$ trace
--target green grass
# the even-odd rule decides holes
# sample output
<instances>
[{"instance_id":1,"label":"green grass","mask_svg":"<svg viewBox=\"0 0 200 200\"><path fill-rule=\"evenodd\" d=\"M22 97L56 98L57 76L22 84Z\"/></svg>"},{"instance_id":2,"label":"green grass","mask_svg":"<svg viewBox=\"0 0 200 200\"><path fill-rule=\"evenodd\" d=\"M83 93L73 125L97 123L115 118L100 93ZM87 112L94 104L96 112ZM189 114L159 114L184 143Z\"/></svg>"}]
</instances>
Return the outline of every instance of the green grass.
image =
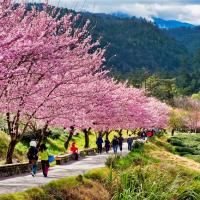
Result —
<instances>
[{"instance_id":1,"label":"green grass","mask_svg":"<svg viewBox=\"0 0 200 200\"><path fill-rule=\"evenodd\" d=\"M76 178L77 177L68 177L70 178L66 178L55 181L50 182L50 183L39 188L31 188L24 192L14 193L16 194L10 194L0 195L0 200L17 200L38 199L51 199L50 197L59 190L62 190L63 188L68 189L74 186L81 184Z\"/></svg>"},{"instance_id":2,"label":"green grass","mask_svg":"<svg viewBox=\"0 0 200 200\"><path fill-rule=\"evenodd\" d=\"M66 178L51 182L48 184L39 188L30 189L25 192L8 195L0 195L0 200L13 200L17 199L26 200L64 199L79 200L106 200L110 199L117 200L200 200L200 172L187 168L183 165L167 161L167 158L157 159L152 156L154 151L157 152L162 145L162 151L168 151L162 143L163 142L157 144L153 141L141 146L140 145L131 152L126 157L120 157L116 156L112 157L112 162L108 158L107 163L108 167L90 170L82 176Z\"/></svg>"},{"instance_id":3,"label":"green grass","mask_svg":"<svg viewBox=\"0 0 200 200\"><path fill-rule=\"evenodd\" d=\"M172 137L168 139L169 144L175 148L175 150L179 155L187 157L194 160L198 162L200 162L200 135L198 134L193 134L179 133L175 135L177 136Z\"/></svg>"},{"instance_id":4,"label":"green grass","mask_svg":"<svg viewBox=\"0 0 200 200\"><path fill-rule=\"evenodd\" d=\"M150 143L146 144L144 149L136 149L123 158L117 157L108 158L107 163L109 167L110 171L105 174L104 169L95 170L88 172L86 176L91 179L98 180L109 190L112 195L112 200L181 200L200 200L200 172L195 171L173 163L169 163L168 161L156 159L151 156L151 152L156 151L162 146L162 149L166 143L161 145L159 144L155 146L154 141L153 143L149 142ZM168 145L165 150L168 151ZM105 177L109 177L106 180Z\"/></svg>"},{"instance_id":5,"label":"green grass","mask_svg":"<svg viewBox=\"0 0 200 200\"><path fill-rule=\"evenodd\" d=\"M13 194L8 194L0 195L0 200L53 200L55 199L60 200L64 199L77 200L86 200L84 199L93 200L109 200L109 194L105 189L103 186L80 175L76 177L71 177L53 181L39 188L32 188L24 192L17 193ZM99 193L101 193L101 196L99 196Z\"/></svg>"}]
</instances>

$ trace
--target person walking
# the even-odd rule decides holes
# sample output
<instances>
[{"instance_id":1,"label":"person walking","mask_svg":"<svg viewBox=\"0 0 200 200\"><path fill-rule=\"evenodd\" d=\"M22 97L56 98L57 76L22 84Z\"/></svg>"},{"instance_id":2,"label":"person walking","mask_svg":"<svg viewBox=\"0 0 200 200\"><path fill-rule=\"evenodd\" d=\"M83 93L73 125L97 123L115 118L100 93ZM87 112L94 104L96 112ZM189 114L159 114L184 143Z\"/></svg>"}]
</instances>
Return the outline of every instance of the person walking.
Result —
<instances>
[{"instance_id":1,"label":"person walking","mask_svg":"<svg viewBox=\"0 0 200 200\"><path fill-rule=\"evenodd\" d=\"M146 137L146 131L144 130L143 129L141 133L141 137L144 141Z\"/></svg>"},{"instance_id":2,"label":"person walking","mask_svg":"<svg viewBox=\"0 0 200 200\"><path fill-rule=\"evenodd\" d=\"M96 141L96 142L98 149L98 153L101 154L102 152L102 145L103 143L102 134L100 133Z\"/></svg>"},{"instance_id":3,"label":"person walking","mask_svg":"<svg viewBox=\"0 0 200 200\"><path fill-rule=\"evenodd\" d=\"M30 144L29 150L28 151L27 156L29 160L29 162L32 166L32 169L31 174L34 178L36 176L38 165L37 160L38 162L38 149L36 147L37 145L35 141L31 141Z\"/></svg>"},{"instance_id":4,"label":"person walking","mask_svg":"<svg viewBox=\"0 0 200 200\"><path fill-rule=\"evenodd\" d=\"M133 138L132 139L130 134L128 140L127 138L128 150L131 151L132 150Z\"/></svg>"},{"instance_id":5,"label":"person walking","mask_svg":"<svg viewBox=\"0 0 200 200\"><path fill-rule=\"evenodd\" d=\"M117 152L118 147L119 143L117 136L115 135L112 141L112 145L114 153L116 154Z\"/></svg>"},{"instance_id":6,"label":"person walking","mask_svg":"<svg viewBox=\"0 0 200 200\"><path fill-rule=\"evenodd\" d=\"M45 144L42 144L40 148L39 155L41 159L42 169L44 177L47 177L49 168L49 153Z\"/></svg>"},{"instance_id":7,"label":"person walking","mask_svg":"<svg viewBox=\"0 0 200 200\"><path fill-rule=\"evenodd\" d=\"M109 137L106 137L105 144L106 153L108 153L110 149L110 142L108 138Z\"/></svg>"},{"instance_id":8,"label":"person walking","mask_svg":"<svg viewBox=\"0 0 200 200\"><path fill-rule=\"evenodd\" d=\"M118 134L120 135L118 139L119 143L119 147L121 152L122 152L122 148L124 139L122 136L122 133Z\"/></svg>"},{"instance_id":9,"label":"person walking","mask_svg":"<svg viewBox=\"0 0 200 200\"><path fill-rule=\"evenodd\" d=\"M148 130L146 133L146 136L149 138L154 136L154 134L152 130Z\"/></svg>"},{"instance_id":10,"label":"person walking","mask_svg":"<svg viewBox=\"0 0 200 200\"><path fill-rule=\"evenodd\" d=\"M72 142L72 144L70 148L71 153L74 155L74 160L78 160L78 148L76 146L75 142Z\"/></svg>"}]
</instances>

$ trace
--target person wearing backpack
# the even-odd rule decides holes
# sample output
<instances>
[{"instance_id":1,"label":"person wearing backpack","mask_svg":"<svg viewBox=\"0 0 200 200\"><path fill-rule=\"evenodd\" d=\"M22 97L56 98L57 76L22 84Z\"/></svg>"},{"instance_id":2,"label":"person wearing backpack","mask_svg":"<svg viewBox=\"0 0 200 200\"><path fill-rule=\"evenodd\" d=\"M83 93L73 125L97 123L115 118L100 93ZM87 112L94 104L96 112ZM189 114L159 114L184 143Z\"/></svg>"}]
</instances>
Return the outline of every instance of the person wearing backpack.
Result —
<instances>
[{"instance_id":1,"label":"person wearing backpack","mask_svg":"<svg viewBox=\"0 0 200 200\"><path fill-rule=\"evenodd\" d=\"M50 164L49 166L49 153L45 144L41 144L40 148L39 155L41 159L42 169L44 177L47 177Z\"/></svg>"},{"instance_id":2,"label":"person wearing backpack","mask_svg":"<svg viewBox=\"0 0 200 200\"><path fill-rule=\"evenodd\" d=\"M115 155L117 152L117 151L119 143L117 136L114 136L113 140L112 141L112 145L114 153Z\"/></svg>"},{"instance_id":3,"label":"person wearing backpack","mask_svg":"<svg viewBox=\"0 0 200 200\"><path fill-rule=\"evenodd\" d=\"M35 141L31 141L30 144L29 150L28 151L27 156L29 160L29 162L32 166L32 170L31 174L34 178L36 176L38 165L37 163L38 159L38 149L36 147L37 145Z\"/></svg>"}]
</instances>

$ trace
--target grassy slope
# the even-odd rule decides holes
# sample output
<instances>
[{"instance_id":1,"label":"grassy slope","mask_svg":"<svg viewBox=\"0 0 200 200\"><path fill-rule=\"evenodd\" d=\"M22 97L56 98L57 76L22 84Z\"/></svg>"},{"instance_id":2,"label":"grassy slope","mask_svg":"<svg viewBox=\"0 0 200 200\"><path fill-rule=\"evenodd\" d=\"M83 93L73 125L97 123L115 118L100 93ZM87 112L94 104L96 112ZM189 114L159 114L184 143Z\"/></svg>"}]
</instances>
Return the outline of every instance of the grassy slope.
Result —
<instances>
[{"instance_id":1,"label":"grassy slope","mask_svg":"<svg viewBox=\"0 0 200 200\"><path fill-rule=\"evenodd\" d=\"M200 164L169 152L167 142L165 145L165 140L160 140L147 143L144 148L137 149L124 158L113 157L108 159L107 164L112 164L112 168L105 168L92 170L83 176L85 177L80 176L76 178L72 177L53 182L40 188L31 189L26 192L9 195L0 196L0 199L4 200L23 199L37 200L46 199L59 199L84 200L88 199L92 200L111 199L111 195L114 200L187 200L200 200Z\"/></svg>"}]
</instances>

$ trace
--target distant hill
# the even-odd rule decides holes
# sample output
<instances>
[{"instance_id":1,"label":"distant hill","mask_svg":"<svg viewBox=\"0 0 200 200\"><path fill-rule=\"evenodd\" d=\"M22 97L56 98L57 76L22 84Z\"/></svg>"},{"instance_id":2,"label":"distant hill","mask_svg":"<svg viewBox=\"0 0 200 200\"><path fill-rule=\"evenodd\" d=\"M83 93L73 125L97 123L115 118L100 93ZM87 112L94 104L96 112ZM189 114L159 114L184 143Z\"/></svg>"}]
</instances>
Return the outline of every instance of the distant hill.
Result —
<instances>
[{"instance_id":1,"label":"distant hill","mask_svg":"<svg viewBox=\"0 0 200 200\"><path fill-rule=\"evenodd\" d=\"M159 28L164 29L171 29L183 27L190 28L194 27L194 25L187 23L182 22L174 20L166 20L158 18L153 18L154 22Z\"/></svg>"},{"instance_id":2,"label":"distant hill","mask_svg":"<svg viewBox=\"0 0 200 200\"><path fill-rule=\"evenodd\" d=\"M198 27L189 28L183 27L185 28L179 28L166 30L166 32L169 36L178 41L186 46L189 52L193 54L194 53L199 49L200 49L200 26L196 26Z\"/></svg>"},{"instance_id":3,"label":"distant hill","mask_svg":"<svg viewBox=\"0 0 200 200\"><path fill-rule=\"evenodd\" d=\"M176 73L181 64L181 59L188 55L187 49L183 45L171 38L162 30L157 27L152 23L145 20L141 18L121 18L110 15L102 14L81 13L82 15L82 20L84 21L89 18L91 22L91 30L90 32L94 38L102 37L102 47L109 44L106 54L107 66L110 66L115 73L126 77L137 69L144 68L151 72L165 72L170 74Z\"/></svg>"}]
</instances>

